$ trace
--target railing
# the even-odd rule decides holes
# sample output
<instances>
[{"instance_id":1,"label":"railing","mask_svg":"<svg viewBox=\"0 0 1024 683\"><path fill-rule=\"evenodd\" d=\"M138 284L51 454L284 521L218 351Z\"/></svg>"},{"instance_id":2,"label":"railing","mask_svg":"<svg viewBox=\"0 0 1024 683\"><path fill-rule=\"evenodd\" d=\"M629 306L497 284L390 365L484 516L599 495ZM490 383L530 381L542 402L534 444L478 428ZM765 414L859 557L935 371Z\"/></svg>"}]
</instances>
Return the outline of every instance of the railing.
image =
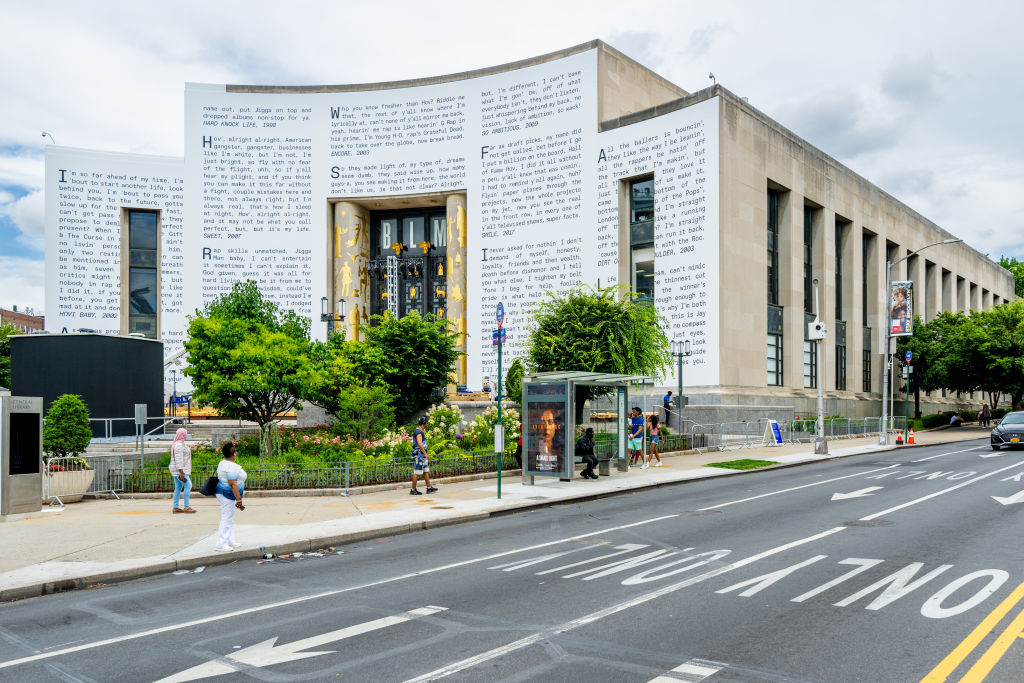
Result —
<instances>
[{"instance_id":1,"label":"railing","mask_svg":"<svg viewBox=\"0 0 1024 683\"><path fill-rule=\"evenodd\" d=\"M98 423L102 424L103 432L103 437L95 437L109 440L115 438L113 434L114 422L128 422L134 426L135 421L135 417L123 417L119 418L90 418L90 423ZM159 421L159 425L145 433L148 436L159 430L164 428L168 423L183 420L184 416L178 416L164 417L149 417L146 421ZM126 434L117 438L133 438L138 439L138 432L136 428L132 434Z\"/></svg>"},{"instance_id":2,"label":"railing","mask_svg":"<svg viewBox=\"0 0 1024 683\"><path fill-rule=\"evenodd\" d=\"M744 448L761 446L771 442L766 440L770 423L767 418L751 421L737 421L703 425L693 424L690 433L694 449L701 452L708 450L724 450L730 448ZM881 417L853 418L839 418L824 419L824 434L826 439L852 438L872 434L878 434L881 430ZM813 442L816 435L816 418L778 422L782 442L792 444ZM891 416L889 432L905 428L905 416Z\"/></svg>"},{"instance_id":3,"label":"railing","mask_svg":"<svg viewBox=\"0 0 1024 683\"><path fill-rule=\"evenodd\" d=\"M44 458L43 463L42 490L41 494L44 502L62 505L67 501L80 499L83 495L109 493L117 497L117 493L124 491L125 477L125 466L123 457L116 455L104 455L102 456L60 456Z\"/></svg>"},{"instance_id":4,"label":"railing","mask_svg":"<svg viewBox=\"0 0 1024 683\"><path fill-rule=\"evenodd\" d=\"M347 494L350 487L401 482L411 480L413 464L412 458L398 460L381 459L337 463L267 464L243 464L247 474L245 486L249 490L284 489L343 488ZM447 477L497 471L497 454L485 451L431 456L430 469L431 477ZM161 492L174 490L169 470L162 468L137 470L127 473L124 478L126 490L130 492ZM191 476L194 486L198 486L217 471L215 466L199 467L193 466ZM502 460L503 470L519 469L514 458L507 454Z\"/></svg>"}]
</instances>

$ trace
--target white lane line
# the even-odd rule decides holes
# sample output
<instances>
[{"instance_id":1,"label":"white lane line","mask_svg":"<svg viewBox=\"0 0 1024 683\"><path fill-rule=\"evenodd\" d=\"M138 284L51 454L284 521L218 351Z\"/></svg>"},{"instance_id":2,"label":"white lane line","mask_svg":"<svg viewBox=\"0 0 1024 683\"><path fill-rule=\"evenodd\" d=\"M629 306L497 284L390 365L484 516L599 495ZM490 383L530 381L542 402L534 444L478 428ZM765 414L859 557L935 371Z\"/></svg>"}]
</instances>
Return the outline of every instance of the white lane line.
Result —
<instances>
[{"instance_id":1,"label":"white lane line","mask_svg":"<svg viewBox=\"0 0 1024 683\"><path fill-rule=\"evenodd\" d=\"M845 530L848 527L836 527L826 531L776 547L696 576L655 590L605 608L546 630L532 634L516 641L445 666L407 681L405 683L419 683L440 679L535 644L556 635L573 630L626 610L753 563L765 558L820 539Z\"/></svg>"},{"instance_id":2,"label":"white lane line","mask_svg":"<svg viewBox=\"0 0 1024 683\"><path fill-rule=\"evenodd\" d=\"M984 446L974 447L935 455L911 461L913 463L922 462L942 457L949 455L956 454L990 448L986 445Z\"/></svg>"},{"instance_id":3,"label":"white lane line","mask_svg":"<svg viewBox=\"0 0 1024 683\"><path fill-rule=\"evenodd\" d=\"M713 510L762 498L789 492L809 487L816 486L851 478L859 477L876 472L895 468L900 465L894 464L887 466L821 481L784 489L763 494L708 507L700 508L699 511Z\"/></svg>"},{"instance_id":4,"label":"white lane line","mask_svg":"<svg viewBox=\"0 0 1024 683\"><path fill-rule=\"evenodd\" d=\"M1007 470L1019 467L1024 464L1019 462L1014 464L965 481L957 485L948 488L907 502L887 509L877 513L860 518L860 521L869 521L917 504L944 494L964 487L976 482L1003 472Z\"/></svg>"},{"instance_id":5,"label":"white lane line","mask_svg":"<svg viewBox=\"0 0 1024 683\"><path fill-rule=\"evenodd\" d=\"M0 662L0 670L28 663L150 636L185 628L197 626L305 602L426 575L490 560L518 553L530 551L576 540L639 526L678 517L678 514L669 514L649 519L516 549L400 575L346 588L327 591L186 622L83 644L12 660Z\"/></svg>"},{"instance_id":6,"label":"white lane line","mask_svg":"<svg viewBox=\"0 0 1024 683\"><path fill-rule=\"evenodd\" d=\"M689 683L698 683L713 675L727 666L726 664L695 658L681 664L667 673L676 675L662 675L650 680L648 683L678 683L682 681Z\"/></svg>"}]
</instances>

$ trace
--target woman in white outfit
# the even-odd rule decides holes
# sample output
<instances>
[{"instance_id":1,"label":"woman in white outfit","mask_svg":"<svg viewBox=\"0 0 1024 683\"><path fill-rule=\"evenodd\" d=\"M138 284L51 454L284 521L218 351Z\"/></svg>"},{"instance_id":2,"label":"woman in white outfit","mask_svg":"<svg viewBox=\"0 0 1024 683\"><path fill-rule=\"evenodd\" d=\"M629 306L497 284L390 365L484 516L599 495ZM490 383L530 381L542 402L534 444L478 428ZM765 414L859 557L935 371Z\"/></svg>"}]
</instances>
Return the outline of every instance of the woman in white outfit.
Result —
<instances>
[{"instance_id":1,"label":"woman in white outfit","mask_svg":"<svg viewBox=\"0 0 1024 683\"><path fill-rule=\"evenodd\" d=\"M235 541L234 526L234 519L235 509L244 510L243 502L244 486L247 475L244 469L235 462L236 454L235 445L229 441L224 444L222 448L223 458L220 462L217 469L218 483L216 493L216 497L221 506L221 517L215 550L223 552L229 552L241 545Z\"/></svg>"}]
</instances>

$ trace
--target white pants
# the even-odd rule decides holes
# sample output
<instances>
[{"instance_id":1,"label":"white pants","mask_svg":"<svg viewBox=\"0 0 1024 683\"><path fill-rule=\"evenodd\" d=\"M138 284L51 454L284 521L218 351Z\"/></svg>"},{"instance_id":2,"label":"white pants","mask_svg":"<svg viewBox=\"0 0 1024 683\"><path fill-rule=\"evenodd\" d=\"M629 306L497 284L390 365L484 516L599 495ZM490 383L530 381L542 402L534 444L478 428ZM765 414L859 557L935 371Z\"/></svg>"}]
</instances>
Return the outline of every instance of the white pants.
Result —
<instances>
[{"instance_id":1,"label":"white pants","mask_svg":"<svg viewBox=\"0 0 1024 683\"><path fill-rule=\"evenodd\" d=\"M221 506L221 517L220 524L218 529L216 547L228 547L235 543L234 522L234 517L236 509L235 505L236 501L228 498L223 495L218 493L216 497Z\"/></svg>"}]
</instances>

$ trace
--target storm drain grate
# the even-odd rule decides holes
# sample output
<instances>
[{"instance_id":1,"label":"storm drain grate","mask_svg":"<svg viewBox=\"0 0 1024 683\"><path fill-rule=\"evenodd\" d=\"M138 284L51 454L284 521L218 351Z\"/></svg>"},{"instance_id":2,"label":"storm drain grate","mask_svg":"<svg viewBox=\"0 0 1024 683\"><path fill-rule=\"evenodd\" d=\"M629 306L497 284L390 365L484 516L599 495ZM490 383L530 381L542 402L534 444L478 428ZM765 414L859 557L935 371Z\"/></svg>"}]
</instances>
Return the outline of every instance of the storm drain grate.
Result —
<instances>
[{"instance_id":1,"label":"storm drain grate","mask_svg":"<svg viewBox=\"0 0 1024 683\"><path fill-rule=\"evenodd\" d=\"M854 521L847 521L842 523L843 526L850 527L885 527L892 526L894 522L887 520L856 520Z\"/></svg>"}]
</instances>

